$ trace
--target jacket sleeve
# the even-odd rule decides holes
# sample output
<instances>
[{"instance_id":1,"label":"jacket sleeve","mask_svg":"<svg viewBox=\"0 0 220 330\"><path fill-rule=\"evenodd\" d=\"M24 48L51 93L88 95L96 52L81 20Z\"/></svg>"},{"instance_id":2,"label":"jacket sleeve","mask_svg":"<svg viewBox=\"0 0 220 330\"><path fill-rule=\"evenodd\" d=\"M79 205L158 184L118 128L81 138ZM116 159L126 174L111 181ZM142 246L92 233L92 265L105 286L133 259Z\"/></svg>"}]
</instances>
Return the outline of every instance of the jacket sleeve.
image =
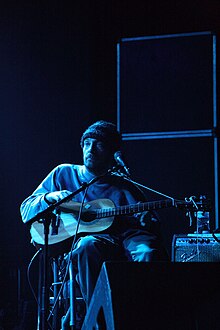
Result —
<instances>
[{"instance_id":1,"label":"jacket sleeve","mask_svg":"<svg viewBox=\"0 0 220 330\"><path fill-rule=\"evenodd\" d=\"M36 189L33 193L22 202L20 209L22 220L25 224L26 223L40 212L44 211L48 206L48 205L44 198L47 193L59 190L60 189L56 187L56 178L58 170L58 167L52 170Z\"/></svg>"}]
</instances>

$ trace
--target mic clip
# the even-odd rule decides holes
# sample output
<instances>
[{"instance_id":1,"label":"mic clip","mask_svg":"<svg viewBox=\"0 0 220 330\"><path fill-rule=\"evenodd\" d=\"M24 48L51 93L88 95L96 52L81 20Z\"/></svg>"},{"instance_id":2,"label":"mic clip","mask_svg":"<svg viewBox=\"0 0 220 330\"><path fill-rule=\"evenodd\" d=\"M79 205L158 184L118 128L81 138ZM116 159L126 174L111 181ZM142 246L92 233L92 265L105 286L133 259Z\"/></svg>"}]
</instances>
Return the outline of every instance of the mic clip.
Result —
<instances>
[{"instance_id":1,"label":"mic clip","mask_svg":"<svg viewBox=\"0 0 220 330\"><path fill-rule=\"evenodd\" d=\"M129 168L125 167L126 166L119 165L119 169L118 170L120 173L120 175L125 177L130 178L131 174L130 176Z\"/></svg>"},{"instance_id":2,"label":"mic clip","mask_svg":"<svg viewBox=\"0 0 220 330\"><path fill-rule=\"evenodd\" d=\"M51 235L58 235L58 230L60 223L60 213L55 213L57 214L54 214L51 224L51 230L52 228Z\"/></svg>"}]
</instances>

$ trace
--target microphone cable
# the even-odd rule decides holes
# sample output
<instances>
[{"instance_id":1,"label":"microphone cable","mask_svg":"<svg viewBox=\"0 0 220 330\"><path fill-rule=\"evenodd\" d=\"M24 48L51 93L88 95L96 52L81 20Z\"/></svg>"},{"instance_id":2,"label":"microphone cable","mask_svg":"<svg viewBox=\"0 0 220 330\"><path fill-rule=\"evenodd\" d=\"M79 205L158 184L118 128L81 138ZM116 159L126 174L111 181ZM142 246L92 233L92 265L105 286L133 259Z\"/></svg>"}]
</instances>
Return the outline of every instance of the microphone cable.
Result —
<instances>
[{"instance_id":1,"label":"microphone cable","mask_svg":"<svg viewBox=\"0 0 220 330\"><path fill-rule=\"evenodd\" d=\"M60 296L64 287L65 282L68 274L70 264L72 260L72 252L73 252L76 241L76 238L78 231L80 223L82 212L85 201L85 200L87 193L88 187L86 187L81 204L78 215L77 224L73 241L71 247L70 252L67 254L69 255L65 273L63 280L55 301L53 306L47 319L48 322L50 318L51 318L53 314L57 304Z\"/></svg>"},{"instance_id":2,"label":"microphone cable","mask_svg":"<svg viewBox=\"0 0 220 330\"><path fill-rule=\"evenodd\" d=\"M40 252L42 252L42 248L40 248L34 255L30 261L27 269L27 277L28 283L29 285L34 298L38 306L39 308L40 306L40 305L37 297L31 282L30 275L30 270L33 263L33 262Z\"/></svg>"},{"instance_id":3,"label":"microphone cable","mask_svg":"<svg viewBox=\"0 0 220 330\"><path fill-rule=\"evenodd\" d=\"M42 248L39 248L30 261L27 269L27 277L28 283L30 287L31 291L36 302L39 309L41 307L38 299L35 292L31 282L30 275L31 265L32 267L33 262L40 252L42 252ZM52 327L48 321L48 325L51 330L52 330Z\"/></svg>"}]
</instances>

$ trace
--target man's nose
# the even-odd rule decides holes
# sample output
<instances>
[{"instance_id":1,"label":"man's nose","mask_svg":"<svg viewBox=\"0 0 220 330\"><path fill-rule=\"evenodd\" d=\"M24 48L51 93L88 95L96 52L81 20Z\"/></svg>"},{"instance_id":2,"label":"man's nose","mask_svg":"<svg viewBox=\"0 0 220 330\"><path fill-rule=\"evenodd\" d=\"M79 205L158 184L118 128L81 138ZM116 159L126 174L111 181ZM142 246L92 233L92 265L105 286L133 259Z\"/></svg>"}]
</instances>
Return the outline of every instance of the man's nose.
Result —
<instances>
[{"instance_id":1,"label":"man's nose","mask_svg":"<svg viewBox=\"0 0 220 330\"><path fill-rule=\"evenodd\" d=\"M89 151L92 152L95 150L95 143L92 142L89 147Z\"/></svg>"}]
</instances>

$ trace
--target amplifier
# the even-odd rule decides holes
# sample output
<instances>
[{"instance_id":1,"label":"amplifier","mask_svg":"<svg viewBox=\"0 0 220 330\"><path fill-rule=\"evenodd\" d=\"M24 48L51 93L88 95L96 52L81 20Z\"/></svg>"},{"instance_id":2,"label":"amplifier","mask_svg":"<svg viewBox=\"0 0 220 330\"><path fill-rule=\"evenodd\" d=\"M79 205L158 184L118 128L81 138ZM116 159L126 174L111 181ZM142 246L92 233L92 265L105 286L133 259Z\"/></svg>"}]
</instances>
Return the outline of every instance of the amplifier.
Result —
<instances>
[{"instance_id":1,"label":"amplifier","mask_svg":"<svg viewBox=\"0 0 220 330\"><path fill-rule=\"evenodd\" d=\"M186 234L184 235L174 235L172 243L172 261L175 262L220 262L220 234L213 234L215 235L209 234Z\"/></svg>"}]
</instances>

